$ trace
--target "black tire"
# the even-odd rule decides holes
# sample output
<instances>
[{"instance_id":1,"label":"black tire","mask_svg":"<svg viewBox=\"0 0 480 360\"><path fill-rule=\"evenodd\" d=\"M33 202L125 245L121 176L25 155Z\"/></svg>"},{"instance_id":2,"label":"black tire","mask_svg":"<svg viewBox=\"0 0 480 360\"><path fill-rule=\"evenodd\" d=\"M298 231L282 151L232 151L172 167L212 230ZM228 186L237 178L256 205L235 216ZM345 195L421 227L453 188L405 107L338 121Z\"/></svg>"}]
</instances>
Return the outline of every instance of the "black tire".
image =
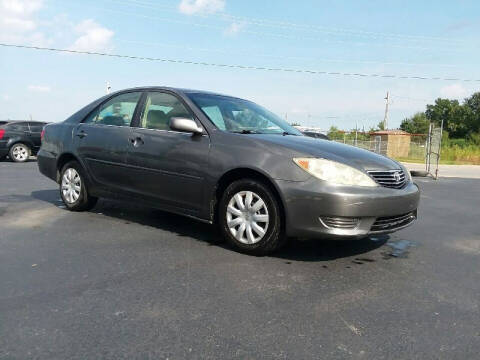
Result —
<instances>
[{"instance_id":1,"label":"black tire","mask_svg":"<svg viewBox=\"0 0 480 360\"><path fill-rule=\"evenodd\" d=\"M98 198L89 195L86 183L86 178L82 166L76 161L71 161L64 165L61 171L59 188L61 197L67 209L71 211L85 211L89 210L95 206ZM80 189L79 193L78 198L72 201L74 199L67 199L67 197L62 190L64 183L64 177L68 169L73 169L79 175L80 181Z\"/></svg>"},{"instance_id":2,"label":"black tire","mask_svg":"<svg viewBox=\"0 0 480 360\"><path fill-rule=\"evenodd\" d=\"M282 219L280 207L277 199L267 185L255 179L241 179L231 183L225 190L219 203L218 211L219 227L223 237L238 251L252 255L261 256L271 253L279 249L285 242L285 237L282 230ZM258 242L248 244L240 241L233 235L228 226L227 221L227 208L230 201L237 193L251 191L262 199L268 210L268 226L264 235Z\"/></svg>"},{"instance_id":3,"label":"black tire","mask_svg":"<svg viewBox=\"0 0 480 360\"><path fill-rule=\"evenodd\" d=\"M427 171L421 170L412 170L410 171L411 175L411 176L416 177L424 177L428 176L429 173Z\"/></svg>"},{"instance_id":4,"label":"black tire","mask_svg":"<svg viewBox=\"0 0 480 360\"><path fill-rule=\"evenodd\" d=\"M23 143L17 143L12 145L9 151L9 157L11 161L21 163L25 162L29 159L31 154L31 150L29 146Z\"/></svg>"}]
</instances>

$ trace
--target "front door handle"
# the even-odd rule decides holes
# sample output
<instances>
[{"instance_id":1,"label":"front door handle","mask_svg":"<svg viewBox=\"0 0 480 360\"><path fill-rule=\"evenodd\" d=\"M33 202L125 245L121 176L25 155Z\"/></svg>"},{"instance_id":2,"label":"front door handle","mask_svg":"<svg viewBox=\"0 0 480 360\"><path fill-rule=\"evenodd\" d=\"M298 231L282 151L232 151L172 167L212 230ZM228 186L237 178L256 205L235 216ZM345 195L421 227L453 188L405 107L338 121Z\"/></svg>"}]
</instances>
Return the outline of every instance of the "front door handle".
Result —
<instances>
[{"instance_id":1,"label":"front door handle","mask_svg":"<svg viewBox=\"0 0 480 360\"><path fill-rule=\"evenodd\" d=\"M134 138L130 138L129 141L134 145L132 146L137 147L144 144L144 142L142 138L140 137L136 137Z\"/></svg>"},{"instance_id":2,"label":"front door handle","mask_svg":"<svg viewBox=\"0 0 480 360\"><path fill-rule=\"evenodd\" d=\"M80 132L76 134L76 136L82 139L83 138L87 136L87 132L86 134L83 130L81 131Z\"/></svg>"}]
</instances>

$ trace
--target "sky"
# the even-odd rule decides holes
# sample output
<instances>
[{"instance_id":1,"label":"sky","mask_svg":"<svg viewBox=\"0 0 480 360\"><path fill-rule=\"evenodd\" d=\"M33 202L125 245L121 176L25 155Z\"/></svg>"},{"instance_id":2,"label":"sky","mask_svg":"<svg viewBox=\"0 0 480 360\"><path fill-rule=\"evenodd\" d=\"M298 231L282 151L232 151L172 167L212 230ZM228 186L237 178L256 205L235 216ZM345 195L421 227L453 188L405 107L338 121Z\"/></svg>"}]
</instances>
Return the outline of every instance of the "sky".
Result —
<instances>
[{"instance_id":1,"label":"sky","mask_svg":"<svg viewBox=\"0 0 480 360\"><path fill-rule=\"evenodd\" d=\"M390 93L388 128L397 128L403 119L423 110L439 96L461 100L480 89L480 81L415 80L397 77L426 77L480 80L480 4L478 0L390 1L252 0L89 0L77 1L55 0L0 0L0 43L127 55L216 64L299 70L304 72L273 71L118 58L5 47L0 46L0 119L29 119L52 122L61 121L88 103L105 94L107 81L116 90L137 86L156 85L200 89L241 97L257 102L289 121L323 129L333 126L348 130L356 127L367 130L384 119L386 92ZM308 71L322 72L391 75L396 78L309 73Z\"/></svg>"}]
</instances>

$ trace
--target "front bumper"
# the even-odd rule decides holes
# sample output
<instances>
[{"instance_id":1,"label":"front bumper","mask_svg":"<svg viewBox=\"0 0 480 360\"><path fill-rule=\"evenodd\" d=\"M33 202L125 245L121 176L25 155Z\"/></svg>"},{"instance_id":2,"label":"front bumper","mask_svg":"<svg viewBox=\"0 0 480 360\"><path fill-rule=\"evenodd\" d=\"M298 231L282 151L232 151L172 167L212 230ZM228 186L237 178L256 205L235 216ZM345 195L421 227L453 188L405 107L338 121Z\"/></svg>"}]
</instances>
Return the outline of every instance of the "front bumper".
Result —
<instances>
[{"instance_id":1,"label":"front bumper","mask_svg":"<svg viewBox=\"0 0 480 360\"><path fill-rule=\"evenodd\" d=\"M420 193L416 184L410 182L402 189L393 189L380 186L376 187L337 186L312 178L304 182L296 182L279 180L275 181L281 193L286 215L286 235L294 237L349 238L361 238L371 234L384 234L399 230L411 224L416 219Z\"/></svg>"}]
</instances>

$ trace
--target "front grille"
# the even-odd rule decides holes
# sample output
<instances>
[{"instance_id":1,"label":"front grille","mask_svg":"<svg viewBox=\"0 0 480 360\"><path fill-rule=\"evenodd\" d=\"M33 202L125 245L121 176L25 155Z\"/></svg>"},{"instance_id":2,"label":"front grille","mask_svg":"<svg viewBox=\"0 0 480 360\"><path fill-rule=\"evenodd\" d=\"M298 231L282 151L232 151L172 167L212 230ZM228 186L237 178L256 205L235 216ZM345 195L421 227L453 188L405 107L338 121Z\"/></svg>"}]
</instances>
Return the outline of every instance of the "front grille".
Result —
<instances>
[{"instance_id":1,"label":"front grille","mask_svg":"<svg viewBox=\"0 0 480 360\"><path fill-rule=\"evenodd\" d=\"M342 229L353 229L357 227L359 220L358 218L338 217L321 217L320 219L324 226L329 227L327 228Z\"/></svg>"},{"instance_id":2,"label":"front grille","mask_svg":"<svg viewBox=\"0 0 480 360\"><path fill-rule=\"evenodd\" d=\"M393 230L403 227L409 224L417 218L415 210L414 212L410 212L406 214L389 217L380 217L376 220L372 226L370 231L373 232Z\"/></svg>"},{"instance_id":3,"label":"front grille","mask_svg":"<svg viewBox=\"0 0 480 360\"><path fill-rule=\"evenodd\" d=\"M373 177L376 182L382 186L390 188L401 189L406 185L406 176L403 170L399 169L399 170L374 171L367 171L369 175Z\"/></svg>"}]
</instances>

